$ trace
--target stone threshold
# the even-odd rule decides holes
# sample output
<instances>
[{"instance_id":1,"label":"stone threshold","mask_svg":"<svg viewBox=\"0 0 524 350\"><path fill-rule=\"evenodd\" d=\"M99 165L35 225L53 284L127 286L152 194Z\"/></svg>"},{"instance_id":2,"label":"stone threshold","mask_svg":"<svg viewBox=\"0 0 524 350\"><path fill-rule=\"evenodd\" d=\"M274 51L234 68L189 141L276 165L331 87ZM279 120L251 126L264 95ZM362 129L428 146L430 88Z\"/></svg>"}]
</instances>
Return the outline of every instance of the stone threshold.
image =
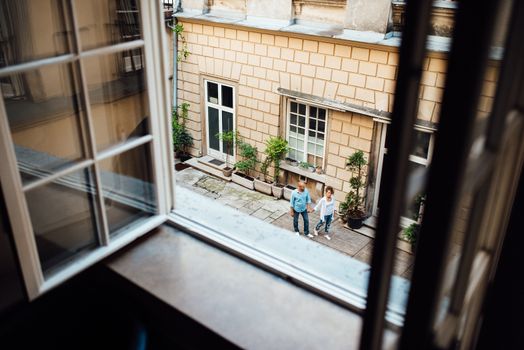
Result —
<instances>
[{"instance_id":1,"label":"stone threshold","mask_svg":"<svg viewBox=\"0 0 524 350\"><path fill-rule=\"evenodd\" d=\"M207 156L197 158L191 158L183 164L187 164L196 169L211 175L219 178L225 181L230 182L232 181L231 177L227 177L223 175L222 171L219 166L213 164L208 162L214 158Z\"/></svg>"}]
</instances>

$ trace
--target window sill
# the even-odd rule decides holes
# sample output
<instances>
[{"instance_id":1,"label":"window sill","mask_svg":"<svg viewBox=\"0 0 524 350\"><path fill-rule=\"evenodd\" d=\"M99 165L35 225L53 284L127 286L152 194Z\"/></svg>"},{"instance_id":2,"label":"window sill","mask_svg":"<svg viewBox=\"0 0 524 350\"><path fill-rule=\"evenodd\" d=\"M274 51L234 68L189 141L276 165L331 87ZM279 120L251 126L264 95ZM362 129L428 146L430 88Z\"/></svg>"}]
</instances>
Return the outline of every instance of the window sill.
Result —
<instances>
[{"instance_id":1,"label":"window sill","mask_svg":"<svg viewBox=\"0 0 524 350\"><path fill-rule=\"evenodd\" d=\"M355 311L360 312L365 308L367 288L370 266L315 242L301 237L297 237L288 231L247 215L232 208L221 205L183 187L176 187L177 203L184 203L170 215L170 222L180 228L186 230L233 253L287 278L306 286L312 290ZM406 306L410 283L407 279L392 275L390 294L386 319L390 325L401 327Z\"/></svg>"},{"instance_id":2,"label":"window sill","mask_svg":"<svg viewBox=\"0 0 524 350\"><path fill-rule=\"evenodd\" d=\"M254 349L281 348L306 348L357 349L363 319L359 315L257 267L211 246L185 233L164 225L151 236L110 260L107 264L110 269L173 308L239 347ZM399 336L394 331L385 330L385 349L394 348Z\"/></svg>"},{"instance_id":3,"label":"window sill","mask_svg":"<svg viewBox=\"0 0 524 350\"><path fill-rule=\"evenodd\" d=\"M324 174L318 174L318 173L303 169L297 166L293 166L286 163L281 163L281 164L280 168L289 172L300 175L305 177L325 184L326 180L326 178Z\"/></svg>"}]
</instances>

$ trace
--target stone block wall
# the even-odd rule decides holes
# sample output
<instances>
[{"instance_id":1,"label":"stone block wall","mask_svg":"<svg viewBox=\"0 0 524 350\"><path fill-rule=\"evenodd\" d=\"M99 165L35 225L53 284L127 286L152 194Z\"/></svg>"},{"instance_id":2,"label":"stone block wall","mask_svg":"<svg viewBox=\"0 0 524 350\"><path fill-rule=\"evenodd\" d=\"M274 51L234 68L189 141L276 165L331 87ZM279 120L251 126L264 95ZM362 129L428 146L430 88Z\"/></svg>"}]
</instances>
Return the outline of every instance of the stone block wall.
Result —
<instances>
[{"instance_id":1,"label":"stone block wall","mask_svg":"<svg viewBox=\"0 0 524 350\"><path fill-rule=\"evenodd\" d=\"M196 140L191 154L198 156L205 152L202 141L205 134L202 124L205 114L203 106L203 78L227 81L236 87L236 126L242 137L258 148L261 160L266 141L270 136L285 135L284 107L288 100L276 91L281 88L354 105L368 107L381 111L392 111L399 56L397 47L372 45L291 33L265 31L231 25L192 20L183 20L184 32L191 54L187 60L179 63L178 103L187 102L191 105L187 125ZM378 147L379 137L374 136L377 122L370 117L356 113L329 111L325 169L327 185L332 185L337 191L337 200L342 200L349 188L347 181L351 175L345 168L345 159L356 150L363 150L373 163L374 148ZM447 66L445 53L429 53L425 61L419 100L418 119L425 125L437 125ZM487 71L479 112L486 114L490 110L496 85L497 69L495 65Z\"/></svg>"}]
</instances>

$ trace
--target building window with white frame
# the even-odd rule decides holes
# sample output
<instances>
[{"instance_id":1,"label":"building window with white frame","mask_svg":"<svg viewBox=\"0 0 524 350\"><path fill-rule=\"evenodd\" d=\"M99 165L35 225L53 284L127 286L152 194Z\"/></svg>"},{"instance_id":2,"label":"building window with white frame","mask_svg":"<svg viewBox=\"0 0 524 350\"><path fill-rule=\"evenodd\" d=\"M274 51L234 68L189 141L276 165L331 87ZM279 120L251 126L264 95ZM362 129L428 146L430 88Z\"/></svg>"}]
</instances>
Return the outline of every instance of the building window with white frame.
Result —
<instances>
[{"instance_id":1,"label":"building window with white frame","mask_svg":"<svg viewBox=\"0 0 524 350\"><path fill-rule=\"evenodd\" d=\"M324 158L327 117L327 113L326 109L321 108L301 103L290 101L289 106L287 136L287 140L289 144L289 157L299 162L304 162L316 166L324 167Z\"/></svg>"},{"instance_id":2,"label":"building window with white frame","mask_svg":"<svg viewBox=\"0 0 524 350\"><path fill-rule=\"evenodd\" d=\"M409 157L409 166L410 174L421 168L425 168L429 166L433 148L433 133L416 128L415 129L415 137L412 151ZM387 155L389 142L387 130L387 126L383 124L383 130L381 139L379 160L376 184L378 184L375 190L375 195L373 209L373 214L377 216L379 211L378 204L382 174L382 170L388 159ZM403 210L401 220L402 224L407 225L414 221L418 215L420 207L420 201L415 199ZM422 196L424 193L418 193L417 197Z\"/></svg>"}]
</instances>

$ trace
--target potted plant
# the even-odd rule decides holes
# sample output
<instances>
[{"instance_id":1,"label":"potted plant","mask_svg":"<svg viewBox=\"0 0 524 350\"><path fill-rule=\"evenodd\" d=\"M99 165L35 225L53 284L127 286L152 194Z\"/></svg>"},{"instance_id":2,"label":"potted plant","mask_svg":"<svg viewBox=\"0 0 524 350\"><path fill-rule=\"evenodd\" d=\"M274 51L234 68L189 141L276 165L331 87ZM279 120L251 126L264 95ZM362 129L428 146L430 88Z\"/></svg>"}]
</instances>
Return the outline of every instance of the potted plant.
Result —
<instances>
[{"instance_id":1,"label":"potted plant","mask_svg":"<svg viewBox=\"0 0 524 350\"><path fill-rule=\"evenodd\" d=\"M363 152L359 150L348 157L346 165L353 174L349 182L351 190L346 197L346 202L348 203L348 207L346 215L348 224L350 228L357 229L362 227L366 214L363 209L364 201L365 200L364 193L365 186L364 177L364 167L368 165Z\"/></svg>"},{"instance_id":2,"label":"potted plant","mask_svg":"<svg viewBox=\"0 0 524 350\"><path fill-rule=\"evenodd\" d=\"M338 212L341 219L342 223L346 224L347 222L347 213L349 206L348 199L346 195L346 199L345 201L340 203L339 206L339 210Z\"/></svg>"},{"instance_id":3,"label":"potted plant","mask_svg":"<svg viewBox=\"0 0 524 350\"><path fill-rule=\"evenodd\" d=\"M296 166L298 165L298 161L295 160L291 158L287 157L285 159L286 164L288 164L292 166Z\"/></svg>"},{"instance_id":4,"label":"potted plant","mask_svg":"<svg viewBox=\"0 0 524 350\"><path fill-rule=\"evenodd\" d=\"M411 248L412 252L416 252L415 251L417 244L423 216L426 196L423 194L416 197L415 203L418 208L418 212L413 215L413 219L417 221L417 222L411 224L404 229L402 234L403 238L411 244Z\"/></svg>"},{"instance_id":5,"label":"potted plant","mask_svg":"<svg viewBox=\"0 0 524 350\"><path fill-rule=\"evenodd\" d=\"M271 160L267 155L266 157L262 163L261 168L261 172L262 172L261 176L258 177L260 178L255 178L254 183L255 190L265 194L270 195L272 194L272 187L268 177L268 168L270 164Z\"/></svg>"},{"instance_id":6,"label":"potted plant","mask_svg":"<svg viewBox=\"0 0 524 350\"><path fill-rule=\"evenodd\" d=\"M417 241L420 230L421 225L418 223L413 223L403 229L403 235L402 233L403 238L411 244L411 250L414 252L416 248Z\"/></svg>"},{"instance_id":7,"label":"potted plant","mask_svg":"<svg viewBox=\"0 0 524 350\"><path fill-rule=\"evenodd\" d=\"M175 153L175 157L179 159L182 162L186 161L191 158L188 150L193 144L193 138L185 126L185 120L187 119L189 104L183 102L183 104L173 109L172 116L172 132L173 144Z\"/></svg>"},{"instance_id":8,"label":"potted plant","mask_svg":"<svg viewBox=\"0 0 524 350\"><path fill-rule=\"evenodd\" d=\"M256 162L257 152L257 148L244 141L238 140L237 142L237 146L239 150L239 155L243 159L235 163L235 167L237 170L232 175L232 180L240 185L250 189L254 189L254 178L250 176L251 171L255 168Z\"/></svg>"},{"instance_id":9,"label":"potted plant","mask_svg":"<svg viewBox=\"0 0 524 350\"><path fill-rule=\"evenodd\" d=\"M300 162L299 165L299 167L303 168L303 169L311 172L315 172L315 166L307 162Z\"/></svg>"},{"instance_id":10,"label":"potted plant","mask_svg":"<svg viewBox=\"0 0 524 350\"><path fill-rule=\"evenodd\" d=\"M298 166L303 169L307 170L309 167L309 163L301 161L302 162L299 162Z\"/></svg>"},{"instance_id":11,"label":"potted plant","mask_svg":"<svg viewBox=\"0 0 524 350\"><path fill-rule=\"evenodd\" d=\"M292 193L296 188L297 187L287 184L283 189L283 196L286 200L290 200L291 198Z\"/></svg>"},{"instance_id":12,"label":"potted plant","mask_svg":"<svg viewBox=\"0 0 524 350\"><path fill-rule=\"evenodd\" d=\"M233 131L228 131L226 132L218 133L217 136L224 144L226 149L226 165L224 169L222 169L224 176L229 177L231 176L234 169L231 167L229 161L230 153L233 149L234 146L237 138L237 133Z\"/></svg>"},{"instance_id":13,"label":"potted plant","mask_svg":"<svg viewBox=\"0 0 524 350\"><path fill-rule=\"evenodd\" d=\"M282 197L284 185L279 182L280 174L280 168L281 162L285 155L288 151L288 142L284 139L280 137L272 137L266 141L266 148L265 152L270 161L274 165L274 169L272 189L272 193L277 199Z\"/></svg>"}]
</instances>

